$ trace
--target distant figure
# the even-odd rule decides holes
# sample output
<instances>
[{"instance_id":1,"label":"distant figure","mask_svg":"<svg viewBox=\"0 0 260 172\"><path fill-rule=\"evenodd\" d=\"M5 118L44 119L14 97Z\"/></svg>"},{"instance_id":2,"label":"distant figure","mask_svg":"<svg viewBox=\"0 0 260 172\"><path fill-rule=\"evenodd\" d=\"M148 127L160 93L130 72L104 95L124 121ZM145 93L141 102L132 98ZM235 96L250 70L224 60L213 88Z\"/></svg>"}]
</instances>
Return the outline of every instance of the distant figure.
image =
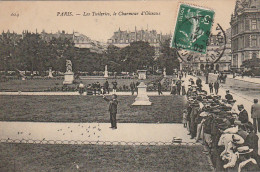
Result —
<instances>
[{"instance_id":1,"label":"distant figure","mask_svg":"<svg viewBox=\"0 0 260 172\"><path fill-rule=\"evenodd\" d=\"M113 82L112 81L113 89L113 94L115 94L117 90L117 84L118 84L116 80Z\"/></svg>"},{"instance_id":2,"label":"distant figure","mask_svg":"<svg viewBox=\"0 0 260 172\"><path fill-rule=\"evenodd\" d=\"M94 93L92 94L96 95L97 91L96 83L94 83L96 82L92 83L92 88Z\"/></svg>"},{"instance_id":3,"label":"distant figure","mask_svg":"<svg viewBox=\"0 0 260 172\"><path fill-rule=\"evenodd\" d=\"M186 91L184 81L181 81L181 89L182 95L186 95Z\"/></svg>"},{"instance_id":4,"label":"distant figure","mask_svg":"<svg viewBox=\"0 0 260 172\"><path fill-rule=\"evenodd\" d=\"M183 122L184 128L187 128L187 117L188 113L187 115L187 111L188 110L184 109L183 114Z\"/></svg>"},{"instance_id":5,"label":"distant figure","mask_svg":"<svg viewBox=\"0 0 260 172\"><path fill-rule=\"evenodd\" d=\"M209 84L210 93L213 93L213 83L212 82L210 83Z\"/></svg>"},{"instance_id":6,"label":"distant figure","mask_svg":"<svg viewBox=\"0 0 260 172\"><path fill-rule=\"evenodd\" d=\"M117 95L113 94L112 97L112 99L111 100L107 98L103 95L103 99L108 102L109 102L109 107L110 117L111 127L109 128L116 129L117 129L117 123L116 119L117 109L118 103L117 99Z\"/></svg>"},{"instance_id":7,"label":"distant figure","mask_svg":"<svg viewBox=\"0 0 260 172\"><path fill-rule=\"evenodd\" d=\"M180 95L181 93L181 80L178 80L176 83L177 90L177 94Z\"/></svg>"},{"instance_id":8,"label":"distant figure","mask_svg":"<svg viewBox=\"0 0 260 172\"><path fill-rule=\"evenodd\" d=\"M138 96L138 87L140 83L138 80L135 85L135 88Z\"/></svg>"},{"instance_id":9,"label":"distant figure","mask_svg":"<svg viewBox=\"0 0 260 172\"><path fill-rule=\"evenodd\" d=\"M216 82L215 80L214 87L216 96L217 94L218 96L219 84L218 79Z\"/></svg>"},{"instance_id":10,"label":"distant figure","mask_svg":"<svg viewBox=\"0 0 260 172\"><path fill-rule=\"evenodd\" d=\"M101 86L99 82L96 83L97 94L100 95L101 91Z\"/></svg>"},{"instance_id":11,"label":"distant figure","mask_svg":"<svg viewBox=\"0 0 260 172\"><path fill-rule=\"evenodd\" d=\"M199 89L200 92L202 89L202 81L199 77L196 81L196 84Z\"/></svg>"},{"instance_id":12,"label":"distant figure","mask_svg":"<svg viewBox=\"0 0 260 172\"><path fill-rule=\"evenodd\" d=\"M233 101L233 97L229 92L229 90L226 91L225 100L226 98L229 103L232 99Z\"/></svg>"},{"instance_id":13,"label":"distant figure","mask_svg":"<svg viewBox=\"0 0 260 172\"><path fill-rule=\"evenodd\" d=\"M136 83L132 82L130 83L130 87L132 95L134 95L135 88L135 84Z\"/></svg>"},{"instance_id":14,"label":"distant figure","mask_svg":"<svg viewBox=\"0 0 260 172\"><path fill-rule=\"evenodd\" d=\"M82 81L80 81L79 88L79 93L81 96L84 92L84 87L85 87Z\"/></svg>"},{"instance_id":15,"label":"distant figure","mask_svg":"<svg viewBox=\"0 0 260 172\"><path fill-rule=\"evenodd\" d=\"M260 104L258 103L258 99L254 99L254 103L251 108L251 116L253 119L253 124L256 134L257 132L257 128L259 133L260 131Z\"/></svg>"},{"instance_id":16,"label":"distant figure","mask_svg":"<svg viewBox=\"0 0 260 172\"><path fill-rule=\"evenodd\" d=\"M109 94L109 83L107 79L104 84L104 91L105 93Z\"/></svg>"},{"instance_id":17,"label":"distant figure","mask_svg":"<svg viewBox=\"0 0 260 172\"><path fill-rule=\"evenodd\" d=\"M162 86L159 80L158 82L158 95L164 94L162 92Z\"/></svg>"}]
</instances>

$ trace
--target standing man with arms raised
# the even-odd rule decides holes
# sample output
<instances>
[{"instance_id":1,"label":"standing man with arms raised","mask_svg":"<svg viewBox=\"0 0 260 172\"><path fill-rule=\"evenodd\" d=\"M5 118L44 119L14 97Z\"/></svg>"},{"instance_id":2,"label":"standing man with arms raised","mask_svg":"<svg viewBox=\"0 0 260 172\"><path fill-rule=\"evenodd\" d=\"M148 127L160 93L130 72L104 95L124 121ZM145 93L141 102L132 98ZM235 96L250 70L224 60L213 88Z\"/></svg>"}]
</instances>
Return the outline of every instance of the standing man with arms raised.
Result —
<instances>
[{"instance_id":1,"label":"standing man with arms raised","mask_svg":"<svg viewBox=\"0 0 260 172\"><path fill-rule=\"evenodd\" d=\"M103 99L108 102L109 102L109 107L110 117L111 127L109 128L116 129L117 129L117 123L116 119L117 109L118 102L117 99L117 95L113 94L112 97L112 99L110 99L106 98L103 94Z\"/></svg>"}]
</instances>

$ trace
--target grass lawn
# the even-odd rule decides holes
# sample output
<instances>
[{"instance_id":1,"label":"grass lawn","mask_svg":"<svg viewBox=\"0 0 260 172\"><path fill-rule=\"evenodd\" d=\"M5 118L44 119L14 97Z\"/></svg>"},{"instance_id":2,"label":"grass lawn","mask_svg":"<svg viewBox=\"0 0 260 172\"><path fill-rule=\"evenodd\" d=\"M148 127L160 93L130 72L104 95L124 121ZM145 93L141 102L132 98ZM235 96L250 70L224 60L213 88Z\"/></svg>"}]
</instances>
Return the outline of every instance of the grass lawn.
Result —
<instances>
[{"instance_id":1,"label":"grass lawn","mask_svg":"<svg viewBox=\"0 0 260 172\"><path fill-rule=\"evenodd\" d=\"M44 80L38 79L34 79L32 80L23 80L25 81L19 80L10 80L5 82L1 82L0 85L0 91L44 91L49 89L50 88L55 88L53 87L61 88L63 84L63 80L61 79L57 80L53 79L48 79ZM116 79L117 83L118 81L118 88L123 86L124 85L128 86L129 87L131 82L133 81L137 82L137 79ZM91 84L95 82L99 82L102 86L104 84L105 80L106 79L89 79L85 80L82 80L85 85ZM143 81L147 84L161 77L159 76L151 76L147 79ZM112 82L116 80L111 78L112 79L110 79L108 79L110 86L111 89L112 87ZM75 80L78 82L81 80Z\"/></svg>"},{"instance_id":2,"label":"grass lawn","mask_svg":"<svg viewBox=\"0 0 260 172\"><path fill-rule=\"evenodd\" d=\"M0 121L26 121L49 122L109 122L108 103L100 96L0 96ZM118 114L117 116L118 122L125 123L180 123L182 120L182 110L185 105L185 99L181 96L158 96L150 97L150 101L154 104L151 106L131 106L135 99L135 96L119 96Z\"/></svg>"},{"instance_id":3,"label":"grass lawn","mask_svg":"<svg viewBox=\"0 0 260 172\"><path fill-rule=\"evenodd\" d=\"M207 158L202 152L202 146L118 146L84 145L52 145L30 144L21 144L1 143L0 146L1 153L0 154L0 171L22 171L27 172L32 171L148 171L146 172L155 171L195 171L193 172L202 171L211 171ZM80 168L77 170L76 165Z\"/></svg>"}]
</instances>

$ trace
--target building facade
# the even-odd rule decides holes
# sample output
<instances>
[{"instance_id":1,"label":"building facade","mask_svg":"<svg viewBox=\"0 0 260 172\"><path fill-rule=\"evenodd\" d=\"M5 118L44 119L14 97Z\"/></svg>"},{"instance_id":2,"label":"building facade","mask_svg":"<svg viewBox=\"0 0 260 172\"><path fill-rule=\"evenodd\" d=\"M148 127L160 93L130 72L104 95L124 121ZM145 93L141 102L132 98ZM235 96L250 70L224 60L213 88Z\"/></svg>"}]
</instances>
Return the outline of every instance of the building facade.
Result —
<instances>
[{"instance_id":1,"label":"building facade","mask_svg":"<svg viewBox=\"0 0 260 172\"><path fill-rule=\"evenodd\" d=\"M165 41L166 40L171 38L170 34L166 34L164 35L161 33L157 33L157 31L155 30L147 30L149 29L143 30L144 29L138 30L135 26L135 31L122 31L119 27L118 31L114 32L113 36L109 39L108 39L107 43L111 45L111 44L120 48L127 47L125 46L131 45L129 44L133 42L140 41L149 42L150 45L154 47L155 47L155 58L159 57L160 47L160 43Z\"/></svg>"},{"instance_id":2,"label":"building facade","mask_svg":"<svg viewBox=\"0 0 260 172\"><path fill-rule=\"evenodd\" d=\"M242 70L241 64L242 66L243 62L243 61L254 58L260 58L260 0L237 0L234 12L231 17L231 39L231 49L232 55L231 68L234 70Z\"/></svg>"}]
</instances>

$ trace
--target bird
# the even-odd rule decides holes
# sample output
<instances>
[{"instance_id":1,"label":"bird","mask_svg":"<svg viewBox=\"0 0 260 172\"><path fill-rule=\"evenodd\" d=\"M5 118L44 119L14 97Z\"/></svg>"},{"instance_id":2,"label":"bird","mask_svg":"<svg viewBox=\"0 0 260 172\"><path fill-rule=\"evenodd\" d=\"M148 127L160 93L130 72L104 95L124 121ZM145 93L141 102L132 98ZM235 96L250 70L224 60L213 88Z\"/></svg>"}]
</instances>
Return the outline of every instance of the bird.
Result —
<instances>
[{"instance_id":1,"label":"bird","mask_svg":"<svg viewBox=\"0 0 260 172\"><path fill-rule=\"evenodd\" d=\"M95 136L95 133L94 134Z\"/></svg>"},{"instance_id":2,"label":"bird","mask_svg":"<svg viewBox=\"0 0 260 172\"><path fill-rule=\"evenodd\" d=\"M42 139L45 140L45 138Z\"/></svg>"},{"instance_id":3,"label":"bird","mask_svg":"<svg viewBox=\"0 0 260 172\"><path fill-rule=\"evenodd\" d=\"M69 126L68 128L70 128Z\"/></svg>"},{"instance_id":4,"label":"bird","mask_svg":"<svg viewBox=\"0 0 260 172\"><path fill-rule=\"evenodd\" d=\"M28 134L31 135L31 133Z\"/></svg>"},{"instance_id":5,"label":"bird","mask_svg":"<svg viewBox=\"0 0 260 172\"><path fill-rule=\"evenodd\" d=\"M72 133L72 130L71 131Z\"/></svg>"},{"instance_id":6,"label":"bird","mask_svg":"<svg viewBox=\"0 0 260 172\"><path fill-rule=\"evenodd\" d=\"M65 135L65 133L62 134Z\"/></svg>"},{"instance_id":7,"label":"bird","mask_svg":"<svg viewBox=\"0 0 260 172\"><path fill-rule=\"evenodd\" d=\"M90 136L91 135L87 136L90 137Z\"/></svg>"},{"instance_id":8,"label":"bird","mask_svg":"<svg viewBox=\"0 0 260 172\"><path fill-rule=\"evenodd\" d=\"M83 134L84 133L80 134L83 135Z\"/></svg>"}]
</instances>

